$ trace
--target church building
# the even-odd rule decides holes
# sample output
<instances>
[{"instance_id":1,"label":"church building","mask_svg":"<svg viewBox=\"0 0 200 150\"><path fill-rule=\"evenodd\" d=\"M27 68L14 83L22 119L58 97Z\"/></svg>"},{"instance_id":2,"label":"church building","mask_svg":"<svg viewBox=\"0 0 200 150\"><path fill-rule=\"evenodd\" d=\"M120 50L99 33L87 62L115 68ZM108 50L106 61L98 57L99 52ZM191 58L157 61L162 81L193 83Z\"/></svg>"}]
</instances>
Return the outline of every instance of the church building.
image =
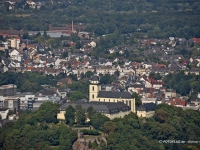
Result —
<instances>
[{"instance_id":1,"label":"church building","mask_svg":"<svg viewBox=\"0 0 200 150\"><path fill-rule=\"evenodd\" d=\"M89 102L108 102L113 103L122 102L129 106L132 112L136 113L135 104L135 100L136 99L132 98L131 93L127 92L110 91L103 91L101 90L101 86L99 81L99 77L96 75L94 75L91 80L89 87Z\"/></svg>"}]
</instances>

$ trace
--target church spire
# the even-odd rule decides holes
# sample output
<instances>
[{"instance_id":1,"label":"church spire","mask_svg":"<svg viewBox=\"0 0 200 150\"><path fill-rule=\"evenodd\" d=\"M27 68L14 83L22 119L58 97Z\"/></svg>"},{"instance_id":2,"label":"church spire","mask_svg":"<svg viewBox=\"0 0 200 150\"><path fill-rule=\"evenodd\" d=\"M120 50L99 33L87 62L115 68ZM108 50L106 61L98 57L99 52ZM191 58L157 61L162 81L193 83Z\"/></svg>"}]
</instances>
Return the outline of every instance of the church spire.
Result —
<instances>
[{"instance_id":1,"label":"church spire","mask_svg":"<svg viewBox=\"0 0 200 150\"><path fill-rule=\"evenodd\" d=\"M97 75L96 66L94 68L94 75Z\"/></svg>"}]
</instances>

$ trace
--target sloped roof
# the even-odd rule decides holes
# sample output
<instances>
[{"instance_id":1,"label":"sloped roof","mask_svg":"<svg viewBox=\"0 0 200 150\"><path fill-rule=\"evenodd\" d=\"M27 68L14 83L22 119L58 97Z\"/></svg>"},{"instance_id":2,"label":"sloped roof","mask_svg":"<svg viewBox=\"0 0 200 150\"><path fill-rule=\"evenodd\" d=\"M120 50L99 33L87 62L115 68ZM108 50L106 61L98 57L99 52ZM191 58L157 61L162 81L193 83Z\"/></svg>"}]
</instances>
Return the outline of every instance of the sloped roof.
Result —
<instances>
[{"instance_id":1,"label":"sloped roof","mask_svg":"<svg viewBox=\"0 0 200 150\"><path fill-rule=\"evenodd\" d=\"M151 111L155 110L156 105L153 103L148 103L140 105L137 109L137 111Z\"/></svg>"},{"instance_id":2,"label":"sloped roof","mask_svg":"<svg viewBox=\"0 0 200 150\"><path fill-rule=\"evenodd\" d=\"M80 105L85 109L86 109L90 106L92 106L96 112L100 113L109 114L117 113L121 111L130 111L130 107L125 104L122 102L115 103L101 102L89 102L91 103L87 102L80 101L76 101L74 102L66 103L61 106L60 109L60 110L64 110L70 105L75 108L77 106L75 105Z\"/></svg>"},{"instance_id":3,"label":"sloped roof","mask_svg":"<svg viewBox=\"0 0 200 150\"><path fill-rule=\"evenodd\" d=\"M124 92L110 91L101 91L99 92L97 97L102 98L132 98L131 94L128 92Z\"/></svg>"}]
</instances>

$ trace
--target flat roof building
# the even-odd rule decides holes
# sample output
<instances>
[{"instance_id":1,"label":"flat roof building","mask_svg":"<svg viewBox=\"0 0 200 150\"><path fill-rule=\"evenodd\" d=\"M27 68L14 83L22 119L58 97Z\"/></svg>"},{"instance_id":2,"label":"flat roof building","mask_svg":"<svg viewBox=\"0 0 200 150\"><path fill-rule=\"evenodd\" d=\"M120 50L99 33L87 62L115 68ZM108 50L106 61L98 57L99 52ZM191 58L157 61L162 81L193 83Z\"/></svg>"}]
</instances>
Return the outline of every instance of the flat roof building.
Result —
<instances>
[{"instance_id":1,"label":"flat roof building","mask_svg":"<svg viewBox=\"0 0 200 150\"><path fill-rule=\"evenodd\" d=\"M0 86L0 96L14 96L16 94L17 90L17 86L13 84L7 84L9 85L4 85Z\"/></svg>"}]
</instances>

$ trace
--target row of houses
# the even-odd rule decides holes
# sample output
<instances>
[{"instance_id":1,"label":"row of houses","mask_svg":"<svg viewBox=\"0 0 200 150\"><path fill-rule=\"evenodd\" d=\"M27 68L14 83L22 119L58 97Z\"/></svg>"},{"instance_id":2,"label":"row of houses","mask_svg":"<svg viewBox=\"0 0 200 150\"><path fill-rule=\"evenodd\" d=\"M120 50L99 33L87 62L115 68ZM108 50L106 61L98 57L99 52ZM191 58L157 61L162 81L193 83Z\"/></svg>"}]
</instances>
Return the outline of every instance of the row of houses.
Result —
<instances>
[{"instance_id":1,"label":"row of houses","mask_svg":"<svg viewBox=\"0 0 200 150\"><path fill-rule=\"evenodd\" d=\"M7 109L18 112L22 110L32 110L34 111L38 109L40 105L46 102L60 103L66 100L67 93L71 90L67 88L56 88L58 89L52 88L45 88L44 86L44 89L36 93L28 92L20 93L22 92L17 92L17 86L12 84L8 84L10 85L4 85L0 86L0 108L5 109Z\"/></svg>"}]
</instances>

